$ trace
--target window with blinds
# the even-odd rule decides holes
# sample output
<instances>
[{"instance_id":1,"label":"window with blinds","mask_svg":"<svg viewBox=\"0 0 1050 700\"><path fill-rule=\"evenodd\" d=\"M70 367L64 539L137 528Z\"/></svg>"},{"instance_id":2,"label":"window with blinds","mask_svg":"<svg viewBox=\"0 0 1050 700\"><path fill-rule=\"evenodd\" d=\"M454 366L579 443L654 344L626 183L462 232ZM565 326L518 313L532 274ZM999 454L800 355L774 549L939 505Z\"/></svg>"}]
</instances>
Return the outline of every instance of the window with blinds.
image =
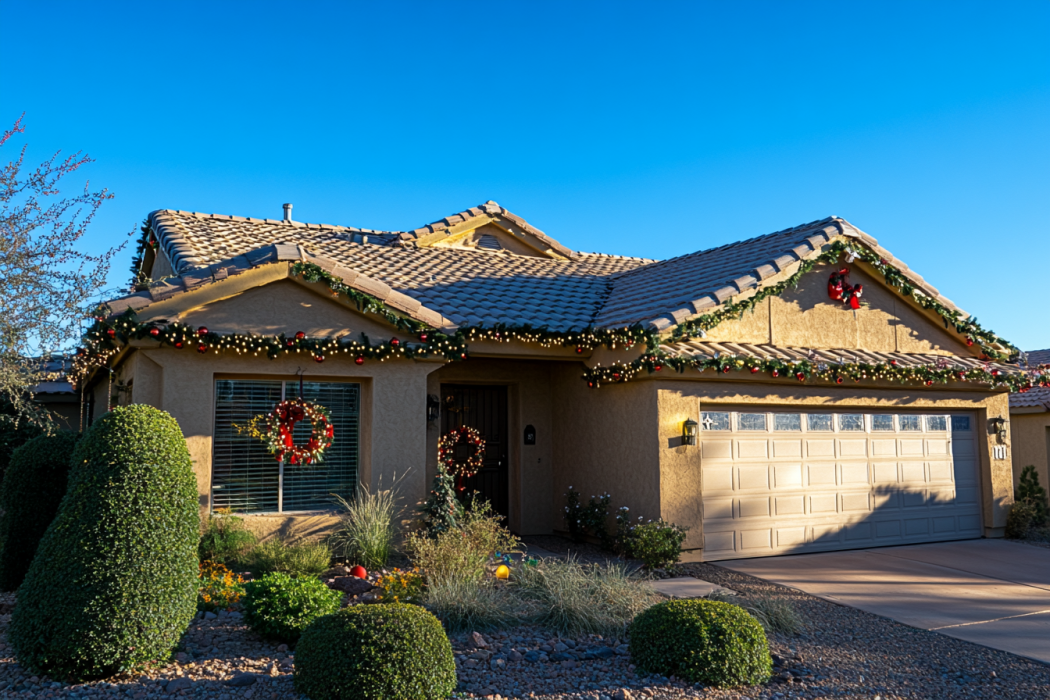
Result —
<instances>
[{"instance_id":1,"label":"window with blinds","mask_svg":"<svg viewBox=\"0 0 1050 700\"><path fill-rule=\"evenodd\" d=\"M322 464L308 466L279 464L260 440L237 432L235 425L246 425L252 417L270 412L280 400L298 395L298 382L239 380L217 380L216 385L215 420L212 468L212 507L247 513L308 511L332 508L332 493L348 498L356 487L358 472L360 386L352 383L308 382L303 383L303 398L326 407L330 413L335 432L335 439ZM308 440L310 427L308 423L296 426L295 437L297 443Z\"/></svg>"}]
</instances>

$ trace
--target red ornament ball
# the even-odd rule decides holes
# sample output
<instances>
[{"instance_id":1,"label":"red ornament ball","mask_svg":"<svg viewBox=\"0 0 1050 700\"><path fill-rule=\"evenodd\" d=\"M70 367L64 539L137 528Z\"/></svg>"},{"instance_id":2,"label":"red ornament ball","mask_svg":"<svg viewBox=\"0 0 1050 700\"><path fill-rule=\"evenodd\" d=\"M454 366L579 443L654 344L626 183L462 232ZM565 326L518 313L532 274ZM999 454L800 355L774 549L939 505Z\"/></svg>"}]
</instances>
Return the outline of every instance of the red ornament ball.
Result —
<instances>
[{"instance_id":1,"label":"red ornament ball","mask_svg":"<svg viewBox=\"0 0 1050 700\"><path fill-rule=\"evenodd\" d=\"M352 567L349 575L361 579L367 578L367 572L365 568L359 565Z\"/></svg>"},{"instance_id":2,"label":"red ornament ball","mask_svg":"<svg viewBox=\"0 0 1050 700\"><path fill-rule=\"evenodd\" d=\"M291 339L290 339L286 341L286 343L288 347L292 347L295 345L295 341Z\"/></svg>"},{"instance_id":3,"label":"red ornament ball","mask_svg":"<svg viewBox=\"0 0 1050 700\"><path fill-rule=\"evenodd\" d=\"M578 346L576 348L576 353L581 354L584 352L583 348Z\"/></svg>"},{"instance_id":4,"label":"red ornament ball","mask_svg":"<svg viewBox=\"0 0 1050 700\"><path fill-rule=\"evenodd\" d=\"M184 345L182 341L177 341L174 343L174 347L178 349L181 349Z\"/></svg>"},{"instance_id":5,"label":"red ornament ball","mask_svg":"<svg viewBox=\"0 0 1050 700\"><path fill-rule=\"evenodd\" d=\"M149 333L153 338L159 337L159 336L161 332L159 328L153 327L154 328L150 328Z\"/></svg>"},{"instance_id":6,"label":"red ornament ball","mask_svg":"<svg viewBox=\"0 0 1050 700\"><path fill-rule=\"evenodd\" d=\"M771 373L774 378L778 377L780 375L779 374L778 370L774 369Z\"/></svg>"},{"instance_id":7,"label":"red ornament ball","mask_svg":"<svg viewBox=\"0 0 1050 700\"><path fill-rule=\"evenodd\" d=\"M400 346L400 341L399 339L395 337L396 338L392 338L390 342L391 346L396 347Z\"/></svg>"},{"instance_id":8,"label":"red ornament ball","mask_svg":"<svg viewBox=\"0 0 1050 700\"><path fill-rule=\"evenodd\" d=\"M364 358L360 356L359 356L355 359L355 363L358 365L362 365L364 362Z\"/></svg>"},{"instance_id":9,"label":"red ornament ball","mask_svg":"<svg viewBox=\"0 0 1050 700\"><path fill-rule=\"evenodd\" d=\"M722 368L722 372L724 373L728 373L730 370L729 366L727 365Z\"/></svg>"},{"instance_id":10,"label":"red ornament ball","mask_svg":"<svg viewBox=\"0 0 1050 700\"><path fill-rule=\"evenodd\" d=\"M754 374L759 372L760 371L758 367L752 367L750 370L751 373Z\"/></svg>"},{"instance_id":11,"label":"red ornament ball","mask_svg":"<svg viewBox=\"0 0 1050 700\"><path fill-rule=\"evenodd\" d=\"M201 345L198 345L197 351L202 354L206 353L208 351L208 347L203 344L199 344Z\"/></svg>"},{"instance_id":12,"label":"red ornament ball","mask_svg":"<svg viewBox=\"0 0 1050 700\"><path fill-rule=\"evenodd\" d=\"M805 375L802 373L798 373L797 372L796 377L799 382L804 382L805 380Z\"/></svg>"},{"instance_id":13,"label":"red ornament ball","mask_svg":"<svg viewBox=\"0 0 1050 700\"><path fill-rule=\"evenodd\" d=\"M655 372L656 371L661 371L662 369L662 365L658 364L654 367Z\"/></svg>"},{"instance_id":14,"label":"red ornament ball","mask_svg":"<svg viewBox=\"0 0 1050 700\"><path fill-rule=\"evenodd\" d=\"M419 339L423 342L426 342L428 338L428 334L424 333L419 335Z\"/></svg>"},{"instance_id":15,"label":"red ornament ball","mask_svg":"<svg viewBox=\"0 0 1050 700\"><path fill-rule=\"evenodd\" d=\"M325 359L323 355L316 355L314 359L318 363L322 363Z\"/></svg>"},{"instance_id":16,"label":"red ornament ball","mask_svg":"<svg viewBox=\"0 0 1050 700\"><path fill-rule=\"evenodd\" d=\"M973 344L973 340L969 338L967 338L966 342L967 346L972 346Z\"/></svg>"},{"instance_id":17,"label":"red ornament ball","mask_svg":"<svg viewBox=\"0 0 1050 700\"><path fill-rule=\"evenodd\" d=\"M115 337L116 333L117 332L113 329L109 329L106 331L107 335L111 338Z\"/></svg>"},{"instance_id":18,"label":"red ornament ball","mask_svg":"<svg viewBox=\"0 0 1050 700\"><path fill-rule=\"evenodd\" d=\"M301 340L305 339L306 335L304 332L300 331L295 333L295 339L297 340Z\"/></svg>"},{"instance_id":19,"label":"red ornament ball","mask_svg":"<svg viewBox=\"0 0 1050 700\"><path fill-rule=\"evenodd\" d=\"M841 376L837 376L839 377L836 377L836 382L837 384L841 384L843 383L843 379Z\"/></svg>"},{"instance_id":20,"label":"red ornament ball","mask_svg":"<svg viewBox=\"0 0 1050 700\"><path fill-rule=\"evenodd\" d=\"M197 334L200 336L206 335L208 332L208 330L206 326L200 326L197 330Z\"/></svg>"}]
</instances>

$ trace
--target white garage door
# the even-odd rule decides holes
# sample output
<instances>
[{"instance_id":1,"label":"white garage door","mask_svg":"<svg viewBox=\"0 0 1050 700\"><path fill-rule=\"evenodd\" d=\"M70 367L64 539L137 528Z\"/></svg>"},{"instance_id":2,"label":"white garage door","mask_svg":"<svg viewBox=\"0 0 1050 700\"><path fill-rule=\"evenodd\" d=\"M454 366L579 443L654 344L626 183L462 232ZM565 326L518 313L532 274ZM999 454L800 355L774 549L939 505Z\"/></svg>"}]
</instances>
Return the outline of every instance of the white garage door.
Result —
<instances>
[{"instance_id":1,"label":"white garage door","mask_svg":"<svg viewBox=\"0 0 1050 700\"><path fill-rule=\"evenodd\" d=\"M702 410L700 436L702 479L704 557L705 561L980 537L982 533L975 420L969 415L932 415L915 413L803 412L743 410Z\"/></svg>"}]
</instances>

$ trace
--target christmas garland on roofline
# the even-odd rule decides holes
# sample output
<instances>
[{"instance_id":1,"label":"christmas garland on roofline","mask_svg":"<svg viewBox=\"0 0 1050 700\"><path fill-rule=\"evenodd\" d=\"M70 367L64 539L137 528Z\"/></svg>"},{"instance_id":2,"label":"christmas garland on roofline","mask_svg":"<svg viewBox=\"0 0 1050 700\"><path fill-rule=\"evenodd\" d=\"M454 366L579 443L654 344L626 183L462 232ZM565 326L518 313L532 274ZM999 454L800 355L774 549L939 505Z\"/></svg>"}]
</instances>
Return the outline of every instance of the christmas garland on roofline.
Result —
<instances>
[{"instance_id":1,"label":"christmas garland on roofline","mask_svg":"<svg viewBox=\"0 0 1050 700\"><path fill-rule=\"evenodd\" d=\"M966 338L967 345L978 343L986 359L1004 361L1017 354L1018 349L997 335L981 327L975 318L963 319L958 311L949 309L931 296L925 294L909 282L900 270L864 247L850 245L840 240L834 242L816 258L802 261L795 273L785 280L760 290L746 300L735 302L730 299L713 312L679 323L672 332L671 341L678 341L701 337L725 320L741 318L745 312L754 310L760 302L771 296L780 296L790 288L797 287L802 277L820 264L836 264L843 253L847 256L847 264L859 259L880 271L888 285L898 290L902 295L912 298L925 309L932 310L942 317L946 329L953 329ZM1003 353L992 347L995 342L1008 348L1011 353Z\"/></svg>"},{"instance_id":2,"label":"christmas garland on roofline","mask_svg":"<svg viewBox=\"0 0 1050 700\"><path fill-rule=\"evenodd\" d=\"M888 363L847 362L833 363L807 359L799 360L764 359L745 356L719 355L713 358L675 357L659 354L648 354L628 363L617 362L610 366L597 366L586 371L583 376L591 388L598 388L603 384L627 382L635 378L644 370L651 374L670 367L680 374L692 369L702 373L709 369L722 374L747 370L751 374L767 372L774 378L794 379L799 382L822 381L841 384L848 380L885 380L900 383L920 383L926 386L953 381L978 383L1023 394L1035 386L1050 387L1050 372L1012 372L993 367L968 368L952 364L948 357L927 365L898 365L895 360Z\"/></svg>"}]
</instances>

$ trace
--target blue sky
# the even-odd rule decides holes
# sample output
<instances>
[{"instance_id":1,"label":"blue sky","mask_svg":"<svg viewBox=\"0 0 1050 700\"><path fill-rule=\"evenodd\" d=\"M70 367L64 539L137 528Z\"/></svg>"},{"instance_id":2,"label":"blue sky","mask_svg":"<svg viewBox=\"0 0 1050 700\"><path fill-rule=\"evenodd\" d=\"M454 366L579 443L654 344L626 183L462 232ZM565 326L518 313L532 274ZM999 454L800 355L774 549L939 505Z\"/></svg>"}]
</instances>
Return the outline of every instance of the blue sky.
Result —
<instances>
[{"instance_id":1,"label":"blue sky","mask_svg":"<svg viewBox=\"0 0 1050 700\"><path fill-rule=\"evenodd\" d=\"M122 239L148 212L161 207L279 219L283 202L294 202L297 220L388 229L412 228L492 198L574 249L663 258L758 235L830 215L840 215L867 232L984 324L1026 349L1050 347L1049 305L1043 265L1050 242L1050 4L949 2L419 3L77 3L0 1L1 124L25 112L31 161L57 150L85 150L97 160L85 174L117 195L102 211L86 246L98 250ZM113 285L125 282L130 250L114 264Z\"/></svg>"}]
</instances>

